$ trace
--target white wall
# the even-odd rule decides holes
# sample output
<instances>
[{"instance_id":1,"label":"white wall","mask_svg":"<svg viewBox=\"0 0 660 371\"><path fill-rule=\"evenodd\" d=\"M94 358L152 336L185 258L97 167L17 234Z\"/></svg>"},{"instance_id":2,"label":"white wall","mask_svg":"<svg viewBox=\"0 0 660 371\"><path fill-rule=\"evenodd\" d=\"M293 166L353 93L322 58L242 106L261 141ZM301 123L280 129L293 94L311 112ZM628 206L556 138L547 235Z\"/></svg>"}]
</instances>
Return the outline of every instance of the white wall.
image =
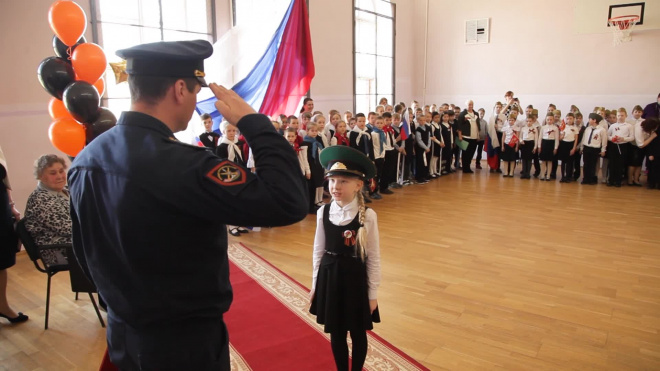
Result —
<instances>
[{"instance_id":1,"label":"white wall","mask_svg":"<svg viewBox=\"0 0 660 371\"><path fill-rule=\"evenodd\" d=\"M353 41L352 37L353 21L352 1L317 1L309 1L310 30L315 68L315 76L310 89L315 105L315 110L320 110L326 112L332 109L337 109L342 112L353 108Z\"/></svg>"},{"instance_id":2,"label":"white wall","mask_svg":"<svg viewBox=\"0 0 660 371\"><path fill-rule=\"evenodd\" d=\"M647 30L633 33L633 40L616 48L612 46L611 33L589 34L576 34L573 25L573 13L576 0L537 1L515 0L496 2L489 0L452 1L446 0L429 0L430 14L433 20L432 30L429 34L428 83L426 103L454 102L463 107L467 98L474 99L476 107L492 108L494 102L502 99L506 90L513 90L524 106L530 104L545 109L550 102L566 113L571 104L575 104L583 111L590 112L595 105L610 108L625 107L630 110L636 103L642 105L654 101L660 91L660 75L658 71L658 58L660 54L660 30ZM464 20L490 17L490 44L464 45ZM424 16L418 6L416 19ZM427 0L417 0L423 4Z\"/></svg>"}]
</instances>

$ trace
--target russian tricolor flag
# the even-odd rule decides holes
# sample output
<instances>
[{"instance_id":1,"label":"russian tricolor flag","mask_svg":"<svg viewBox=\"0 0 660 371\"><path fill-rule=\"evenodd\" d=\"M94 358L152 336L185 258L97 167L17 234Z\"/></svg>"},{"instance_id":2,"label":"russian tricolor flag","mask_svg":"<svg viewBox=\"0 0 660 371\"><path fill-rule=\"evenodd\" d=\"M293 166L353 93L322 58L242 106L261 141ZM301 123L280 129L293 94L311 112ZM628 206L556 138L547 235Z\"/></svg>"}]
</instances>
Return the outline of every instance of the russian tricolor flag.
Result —
<instances>
[{"instance_id":1,"label":"russian tricolor flag","mask_svg":"<svg viewBox=\"0 0 660 371\"><path fill-rule=\"evenodd\" d=\"M408 114L407 109L404 109L401 115L402 119L400 127L401 127L400 133L401 137L402 140L406 140L410 135L410 126L408 122L407 123L407 118Z\"/></svg>"},{"instance_id":2,"label":"russian tricolor flag","mask_svg":"<svg viewBox=\"0 0 660 371\"><path fill-rule=\"evenodd\" d=\"M308 13L305 0L292 0L290 5L264 54L246 77L231 88L259 112L267 115L284 114L291 115L309 90L311 81L315 74L308 19ZM213 117L213 130L218 130L222 118L214 105L217 98L213 97L197 103L196 109L199 114L208 113Z\"/></svg>"}]
</instances>

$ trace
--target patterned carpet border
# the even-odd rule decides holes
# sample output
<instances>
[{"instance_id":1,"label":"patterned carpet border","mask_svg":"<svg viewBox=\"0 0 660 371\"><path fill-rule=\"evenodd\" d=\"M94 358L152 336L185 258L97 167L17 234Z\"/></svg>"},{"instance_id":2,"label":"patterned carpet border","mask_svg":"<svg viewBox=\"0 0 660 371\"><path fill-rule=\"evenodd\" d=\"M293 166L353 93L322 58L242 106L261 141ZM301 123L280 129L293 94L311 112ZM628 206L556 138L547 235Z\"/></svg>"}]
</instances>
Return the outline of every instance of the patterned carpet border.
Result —
<instances>
[{"instance_id":1,"label":"patterned carpet border","mask_svg":"<svg viewBox=\"0 0 660 371\"><path fill-rule=\"evenodd\" d=\"M324 333L322 325L316 324L316 318L308 311L309 305L309 290L298 282L255 253L242 243L229 244L228 253L231 261L292 312L329 340L329 335ZM369 345L367 357L365 364L365 370L429 370L416 361L377 335L372 332L368 332L368 341ZM232 370L249 370L249 367L236 351L232 347ZM242 364L235 358L241 358Z\"/></svg>"}]
</instances>

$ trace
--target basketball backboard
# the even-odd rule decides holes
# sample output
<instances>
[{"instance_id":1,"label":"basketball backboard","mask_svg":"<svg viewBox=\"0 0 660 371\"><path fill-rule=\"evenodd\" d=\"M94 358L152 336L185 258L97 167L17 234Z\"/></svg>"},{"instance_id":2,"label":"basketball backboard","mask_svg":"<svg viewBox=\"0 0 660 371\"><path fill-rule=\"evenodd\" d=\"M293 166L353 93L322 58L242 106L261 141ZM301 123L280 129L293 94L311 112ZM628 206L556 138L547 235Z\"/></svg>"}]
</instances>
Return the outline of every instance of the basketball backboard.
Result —
<instances>
[{"instance_id":1,"label":"basketball backboard","mask_svg":"<svg viewBox=\"0 0 660 371\"><path fill-rule=\"evenodd\" d=\"M647 30L653 30L660 29L660 0L649 0L642 2L625 2L625 0L576 0L574 11L574 29L576 33L581 34L607 33L612 31L608 25L608 19L615 17L627 15L636 15L641 17L635 28L635 32Z\"/></svg>"}]
</instances>

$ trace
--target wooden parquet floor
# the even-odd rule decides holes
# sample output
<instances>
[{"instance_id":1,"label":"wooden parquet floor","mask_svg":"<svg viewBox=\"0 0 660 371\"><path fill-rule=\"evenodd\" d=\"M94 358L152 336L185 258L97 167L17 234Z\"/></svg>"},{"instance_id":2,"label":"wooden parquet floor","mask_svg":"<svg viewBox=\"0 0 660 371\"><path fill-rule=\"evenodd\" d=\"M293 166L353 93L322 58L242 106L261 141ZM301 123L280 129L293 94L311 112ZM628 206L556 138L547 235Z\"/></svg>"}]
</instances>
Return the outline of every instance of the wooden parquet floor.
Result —
<instances>
[{"instance_id":1,"label":"wooden parquet floor","mask_svg":"<svg viewBox=\"0 0 660 371\"><path fill-rule=\"evenodd\" d=\"M481 170L473 174L454 174L423 185L408 186L371 204L379 218L383 277L379 295L382 323L376 325L374 331L433 370L660 370L660 191L629 187L617 188L506 178ZM14 308L31 315L31 321L13 327L0 319L0 370L96 370L105 346L103 333L88 298L73 300L66 273L54 276L49 330L43 330L46 277L35 270L25 253L19 255L17 265L9 270L9 297ZM236 238L304 285L311 285L311 258L316 219L311 215L301 222L284 228L265 229Z\"/></svg>"}]
</instances>

